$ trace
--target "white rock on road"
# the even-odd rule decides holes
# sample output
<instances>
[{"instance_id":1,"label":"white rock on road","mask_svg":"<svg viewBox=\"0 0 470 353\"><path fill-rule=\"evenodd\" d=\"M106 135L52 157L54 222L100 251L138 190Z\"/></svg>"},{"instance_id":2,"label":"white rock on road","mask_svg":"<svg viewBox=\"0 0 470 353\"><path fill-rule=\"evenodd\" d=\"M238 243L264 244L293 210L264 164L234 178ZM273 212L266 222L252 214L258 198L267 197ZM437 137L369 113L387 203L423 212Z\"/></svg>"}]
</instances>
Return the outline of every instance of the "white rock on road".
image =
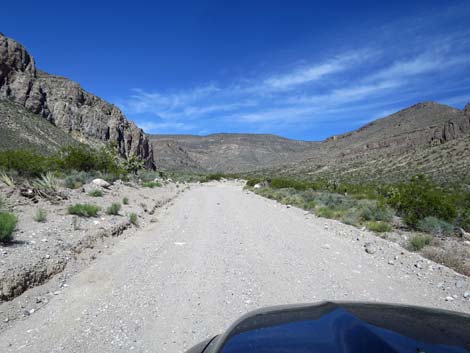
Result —
<instances>
[{"instance_id":1,"label":"white rock on road","mask_svg":"<svg viewBox=\"0 0 470 353\"><path fill-rule=\"evenodd\" d=\"M60 295L52 295L48 304L23 319L14 322L0 334L0 352L181 352L202 340L219 333L245 312L268 305L313 302L325 300L362 300L414 304L470 312L470 302L462 295L470 280L443 267L433 271L413 266L420 258L366 232L335 222L314 217L306 219L302 209L277 207L275 202L242 191L239 184L222 183L201 186L183 194L159 218L151 227L118 243L109 254L102 255L87 268L68 280L68 287L61 289ZM455 298L445 288L455 289L457 281L462 281L462 294ZM365 253L364 244L374 244L375 252ZM391 267L388 260L399 255L400 259ZM437 283L444 283L441 289Z\"/></svg>"}]
</instances>

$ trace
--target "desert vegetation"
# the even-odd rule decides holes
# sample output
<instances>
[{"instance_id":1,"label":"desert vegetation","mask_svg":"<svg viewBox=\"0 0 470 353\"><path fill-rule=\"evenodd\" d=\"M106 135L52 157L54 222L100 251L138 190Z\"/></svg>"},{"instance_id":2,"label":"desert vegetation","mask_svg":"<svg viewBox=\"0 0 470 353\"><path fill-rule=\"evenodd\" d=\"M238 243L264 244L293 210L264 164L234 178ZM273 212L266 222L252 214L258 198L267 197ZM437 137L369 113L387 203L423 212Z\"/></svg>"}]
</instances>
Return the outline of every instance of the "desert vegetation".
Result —
<instances>
[{"instance_id":1,"label":"desert vegetation","mask_svg":"<svg viewBox=\"0 0 470 353\"><path fill-rule=\"evenodd\" d=\"M450 259L454 256L449 250L445 250L443 241L462 240L470 231L470 191L462 186L451 184L439 184L420 174L406 182L394 184L386 184L350 183L327 180L304 180L284 178L255 178L247 180L246 187L260 195L277 201L283 204L290 205L310 211L320 217L335 219L344 223L379 233L402 231L414 233L404 245L412 251L421 251L430 258L465 273L470 272L470 266L466 267L457 259ZM427 250L432 244L434 251Z\"/></svg>"}]
</instances>

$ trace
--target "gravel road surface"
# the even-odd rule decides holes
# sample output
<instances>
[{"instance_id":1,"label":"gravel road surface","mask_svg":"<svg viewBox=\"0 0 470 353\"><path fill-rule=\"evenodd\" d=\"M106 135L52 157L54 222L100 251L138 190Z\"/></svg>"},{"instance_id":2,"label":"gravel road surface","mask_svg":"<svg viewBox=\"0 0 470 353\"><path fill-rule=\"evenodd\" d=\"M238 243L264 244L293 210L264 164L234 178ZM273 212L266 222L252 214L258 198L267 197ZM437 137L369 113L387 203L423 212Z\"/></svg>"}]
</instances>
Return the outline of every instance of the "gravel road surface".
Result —
<instances>
[{"instance_id":1,"label":"gravel road surface","mask_svg":"<svg viewBox=\"0 0 470 353\"><path fill-rule=\"evenodd\" d=\"M48 304L22 320L16 321L0 334L0 352L181 352L200 341L220 332L241 315L256 308L271 305L328 300L356 300L379 301L413 304L470 312L470 301L461 295L469 286L469 279L443 267L423 259L369 233L329 220L318 218L299 209L287 207L242 190L241 184L219 183L191 188L160 213L158 222L137 234L120 241L109 254L104 254L68 282L68 286L52 296ZM365 252L364 244L373 242L373 254Z\"/></svg>"}]
</instances>

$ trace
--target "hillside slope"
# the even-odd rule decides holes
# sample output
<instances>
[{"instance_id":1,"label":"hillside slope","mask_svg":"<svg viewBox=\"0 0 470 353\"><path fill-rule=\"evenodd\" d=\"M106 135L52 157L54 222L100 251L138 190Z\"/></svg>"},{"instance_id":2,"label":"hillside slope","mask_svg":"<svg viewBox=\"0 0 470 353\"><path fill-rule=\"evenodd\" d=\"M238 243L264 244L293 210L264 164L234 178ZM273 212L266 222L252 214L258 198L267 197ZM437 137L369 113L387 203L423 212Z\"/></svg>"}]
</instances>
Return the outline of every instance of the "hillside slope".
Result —
<instances>
[{"instance_id":1,"label":"hillside slope","mask_svg":"<svg viewBox=\"0 0 470 353\"><path fill-rule=\"evenodd\" d=\"M40 152L46 154L55 152L62 146L79 144L78 142L68 134L55 126L42 117L29 111L25 108L17 104L7 100L0 100L0 150L5 150L14 149L19 146L26 149L36 149Z\"/></svg>"},{"instance_id":2,"label":"hillside slope","mask_svg":"<svg viewBox=\"0 0 470 353\"><path fill-rule=\"evenodd\" d=\"M261 134L214 134L206 136L182 135L150 135L154 150L155 159L158 165L169 170L184 170L208 172L243 172L277 165L291 161L305 158L305 152L309 151L317 143L292 140L273 135Z\"/></svg>"},{"instance_id":3,"label":"hillside slope","mask_svg":"<svg viewBox=\"0 0 470 353\"><path fill-rule=\"evenodd\" d=\"M65 132L71 134L80 141L93 144L97 141L116 144L122 156L137 155L144 159L148 167L154 167L153 151L147 136L133 122L129 121L117 107L86 91L78 84L66 78L47 74L37 69L33 58L21 44L0 33L0 98L10 100L24 107L31 112L41 116Z\"/></svg>"},{"instance_id":4,"label":"hillside slope","mask_svg":"<svg viewBox=\"0 0 470 353\"><path fill-rule=\"evenodd\" d=\"M355 131L327 139L313 149L308 158L299 163L292 163L265 170L264 173L308 177L323 177L353 180L374 180L393 181L406 179L421 172L441 181L461 181L470 177L470 104L463 111L451 107L433 102L427 102L418 104L381 119L374 121Z\"/></svg>"}]
</instances>

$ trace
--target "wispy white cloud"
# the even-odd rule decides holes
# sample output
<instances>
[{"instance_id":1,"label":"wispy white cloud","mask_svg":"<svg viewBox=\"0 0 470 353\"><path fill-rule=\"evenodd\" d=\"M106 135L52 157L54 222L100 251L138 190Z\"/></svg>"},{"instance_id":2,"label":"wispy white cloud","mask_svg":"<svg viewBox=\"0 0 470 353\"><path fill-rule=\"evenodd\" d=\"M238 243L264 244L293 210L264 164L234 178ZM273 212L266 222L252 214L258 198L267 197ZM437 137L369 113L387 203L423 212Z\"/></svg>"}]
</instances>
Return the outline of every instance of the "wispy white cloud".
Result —
<instances>
[{"instance_id":1,"label":"wispy white cloud","mask_svg":"<svg viewBox=\"0 0 470 353\"><path fill-rule=\"evenodd\" d=\"M470 99L463 93L469 81L463 73L467 73L470 66L470 40L464 41L460 33L445 33L427 36L422 34L424 24L414 27L408 27L406 33L411 39L406 45L396 44L391 47L370 44L381 41L364 41L364 46L357 45L354 51L346 50L324 58L304 60L302 64L293 66L288 70L271 68L270 74L260 74L256 77L235 77L229 82L208 83L201 86L174 92L151 92L137 89L127 98L118 103L128 115L141 114L153 116L155 121L147 121L141 125L146 131L212 131L216 128L226 130L228 126L243 126L253 131L262 126L291 126L295 128L310 126L328 119L339 119L356 118L358 123L368 122L393 112L395 107L403 107L410 102L430 99L442 99L449 104L457 104ZM413 41L412 31L419 31L419 38ZM400 32L395 25L395 31Z\"/></svg>"}]
</instances>

